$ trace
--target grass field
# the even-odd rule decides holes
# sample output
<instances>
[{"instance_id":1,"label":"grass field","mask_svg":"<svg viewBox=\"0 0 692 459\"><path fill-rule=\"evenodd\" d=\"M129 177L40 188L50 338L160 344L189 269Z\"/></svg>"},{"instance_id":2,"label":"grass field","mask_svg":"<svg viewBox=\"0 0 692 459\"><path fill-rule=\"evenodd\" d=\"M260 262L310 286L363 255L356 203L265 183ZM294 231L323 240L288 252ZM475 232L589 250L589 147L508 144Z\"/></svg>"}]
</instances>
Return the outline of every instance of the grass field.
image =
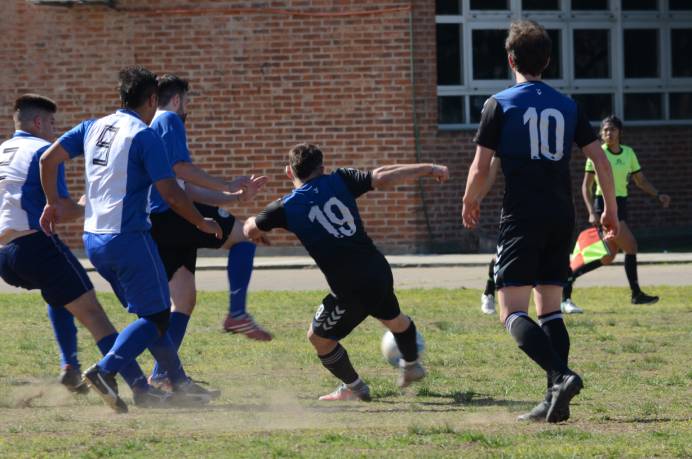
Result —
<instances>
[{"instance_id":1,"label":"grass field","mask_svg":"<svg viewBox=\"0 0 692 459\"><path fill-rule=\"evenodd\" d=\"M128 415L114 415L95 394L76 399L54 382L58 372L57 352L39 295L0 295L0 457L232 457L692 457L692 287L649 289L663 298L654 306L630 306L626 289L577 289L575 299L589 311L585 315L567 317L572 339L571 366L583 375L586 387L573 403L571 420L561 425L515 423L516 415L533 406L544 394L544 377L517 348L495 318L480 315L476 290L409 290L399 292L403 309L414 317L427 342L426 363L430 377L402 394L395 386L395 370L387 366L378 352L382 328L371 318L344 341L354 364L373 389L373 403L317 403L317 396L332 390L337 383L319 364L305 338L306 326L321 298L321 292L251 294L251 310L277 337L270 343L258 343L220 332L220 322L226 306L225 294L201 294L181 355L189 373L223 390L223 396L206 409L141 410L133 407ZM113 295L101 295L101 300L119 327L132 319L116 304ZM98 354L89 336L80 329L80 349L83 366L91 365ZM140 360L145 368L151 368L148 354ZM121 391L130 402L128 388Z\"/></svg>"}]
</instances>

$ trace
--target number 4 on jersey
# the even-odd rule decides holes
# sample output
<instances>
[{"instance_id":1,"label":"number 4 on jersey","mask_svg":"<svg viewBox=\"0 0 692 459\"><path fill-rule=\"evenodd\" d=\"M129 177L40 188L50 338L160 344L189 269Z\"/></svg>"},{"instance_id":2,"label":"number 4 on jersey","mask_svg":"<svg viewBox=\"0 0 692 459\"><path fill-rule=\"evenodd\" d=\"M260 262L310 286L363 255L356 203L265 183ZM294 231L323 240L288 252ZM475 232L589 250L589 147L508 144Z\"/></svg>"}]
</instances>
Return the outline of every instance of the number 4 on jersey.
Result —
<instances>
[{"instance_id":1,"label":"number 4 on jersey","mask_svg":"<svg viewBox=\"0 0 692 459\"><path fill-rule=\"evenodd\" d=\"M355 234L357 229L355 223L354 218L349 209L336 197L332 197L323 205L323 209L316 205L311 208L308 217L311 222L317 221L328 233L337 238L349 237ZM341 214L340 218L334 211L334 207Z\"/></svg>"},{"instance_id":2,"label":"number 4 on jersey","mask_svg":"<svg viewBox=\"0 0 692 459\"><path fill-rule=\"evenodd\" d=\"M540 154L552 161L559 161L564 156L564 138L565 122L564 117L561 112L553 108L547 108L541 111L540 116L540 131L539 128L539 116L535 107L529 107L524 114L523 119L524 124L529 124L529 130L531 154L531 159L540 159ZM551 116L555 121L555 143L556 153L551 153L549 145L549 134L548 130ZM539 140L539 131L540 133L540 143Z\"/></svg>"}]
</instances>

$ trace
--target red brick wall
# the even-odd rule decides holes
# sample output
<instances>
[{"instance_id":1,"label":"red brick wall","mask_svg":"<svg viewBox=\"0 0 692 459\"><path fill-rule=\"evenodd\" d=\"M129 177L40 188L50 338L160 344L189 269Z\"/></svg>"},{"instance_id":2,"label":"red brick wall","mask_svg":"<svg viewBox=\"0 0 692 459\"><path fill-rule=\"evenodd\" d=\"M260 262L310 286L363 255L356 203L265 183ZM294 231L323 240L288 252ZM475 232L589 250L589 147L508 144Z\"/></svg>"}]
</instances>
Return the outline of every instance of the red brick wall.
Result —
<instances>
[{"instance_id":1,"label":"red brick wall","mask_svg":"<svg viewBox=\"0 0 692 459\"><path fill-rule=\"evenodd\" d=\"M246 217L288 190L290 185L283 175L284 158L290 145L305 140L322 145L329 167L350 166L369 168L385 163L416 161L415 117L421 159L450 164L453 180L442 187L424 181L422 196L416 183L387 192L374 192L360 200L366 227L375 241L390 251L407 251L437 248L476 250L479 237L489 240L493 237L501 196L499 187L486 199L481 228L476 234L463 230L459 222L460 195L473 151L472 132L446 132L437 130L434 1L412 1L414 37L410 35L408 11L395 9L410 5L402 1L292 0L259 3L250 1L118 0L119 11L93 6L39 7L22 0L4 0L0 26L0 139L12 133L10 106L17 95L32 90L55 98L60 106L58 120L60 133L85 118L107 114L117 108L116 73L124 65L141 64L158 73L173 72L190 79L193 92L188 134L194 160L216 175L231 177L239 174L260 173L269 175L271 182L256 202L233 212ZM643 165L655 185L673 193L677 207L669 211L658 210L638 192L633 193L632 208L644 226L692 226L687 180L692 149L691 128L649 128L628 132L627 140L638 152ZM271 13L268 7L309 13L342 13L395 8L378 14L342 16L306 16ZM68 166L69 185L75 197L83 189L83 165L77 161ZM131 11L135 8L192 7L186 14L166 15ZM79 224L68 225L62 232L73 247L80 247ZM296 245L295 239L283 233L274 236L277 245ZM263 11L213 10L217 8L259 7ZM415 73L411 75L411 38L413 38ZM582 175L575 173L575 193ZM574 162L575 172L581 168L581 159Z\"/></svg>"}]
</instances>

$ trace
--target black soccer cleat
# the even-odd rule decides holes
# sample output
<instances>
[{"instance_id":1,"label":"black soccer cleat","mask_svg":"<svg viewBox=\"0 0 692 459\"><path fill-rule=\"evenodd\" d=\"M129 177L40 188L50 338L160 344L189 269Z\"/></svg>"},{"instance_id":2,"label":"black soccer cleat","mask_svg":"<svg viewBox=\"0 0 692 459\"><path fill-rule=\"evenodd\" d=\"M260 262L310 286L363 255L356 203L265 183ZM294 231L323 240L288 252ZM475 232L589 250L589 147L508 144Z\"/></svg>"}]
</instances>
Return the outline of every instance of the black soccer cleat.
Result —
<instances>
[{"instance_id":1,"label":"black soccer cleat","mask_svg":"<svg viewBox=\"0 0 692 459\"><path fill-rule=\"evenodd\" d=\"M537 404L530 412L517 416L517 421L528 422L545 422L547 417L548 411L550 407L550 401L544 400ZM567 408L567 417L569 417L569 405Z\"/></svg>"},{"instance_id":2,"label":"black soccer cleat","mask_svg":"<svg viewBox=\"0 0 692 459\"><path fill-rule=\"evenodd\" d=\"M632 295L631 299L631 303L639 305L649 304L653 304L659 301L659 296L652 296L648 295L641 291L637 293Z\"/></svg>"},{"instance_id":3,"label":"black soccer cleat","mask_svg":"<svg viewBox=\"0 0 692 459\"><path fill-rule=\"evenodd\" d=\"M87 385L83 380L80 371L68 364L63 367L59 378L59 382L66 387L68 391L82 395L88 393L89 389Z\"/></svg>"},{"instance_id":4,"label":"black soccer cleat","mask_svg":"<svg viewBox=\"0 0 692 459\"><path fill-rule=\"evenodd\" d=\"M570 418L570 413L569 405L572 398L578 394L583 387L583 383L579 375L575 373L570 373L561 376L561 382L554 384L551 389L552 397L546 416L546 421L552 423L562 422Z\"/></svg>"},{"instance_id":5,"label":"black soccer cleat","mask_svg":"<svg viewBox=\"0 0 692 459\"><path fill-rule=\"evenodd\" d=\"M117 384L115 380L115 373L111 373L103 371L96 364L85 371L83 378L88 385L97 392L108 405L117 413L128 413L128 408L124 401L119 397L118 392Z\"/></svg>"},{"instance_id":6,"label":"black soccer cleat","mask_svg":"<svg viewBox=\"0 0 692 459\"><path fill-rule=\"evenodd\" d=\"M172 400L172 393L164 391L154 386L148 386L146 390L133 391L133 399L135 406L142 408L168 408L172 406L171 402Z\"/></svg>"}]
</instances>

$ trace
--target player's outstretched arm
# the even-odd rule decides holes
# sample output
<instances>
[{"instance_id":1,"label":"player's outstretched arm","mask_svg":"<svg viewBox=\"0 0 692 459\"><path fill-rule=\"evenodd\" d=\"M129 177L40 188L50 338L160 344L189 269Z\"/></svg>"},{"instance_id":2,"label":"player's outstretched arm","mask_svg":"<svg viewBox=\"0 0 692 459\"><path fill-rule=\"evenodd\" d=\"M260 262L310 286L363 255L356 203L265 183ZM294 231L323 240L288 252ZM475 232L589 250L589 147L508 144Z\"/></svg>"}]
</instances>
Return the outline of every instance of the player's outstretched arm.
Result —
<instances>
[{"instance_id":1,"label":"player's outstretched arm","mask_svg":"<svg viewBox=\"0 0 692 459\"><path fill-rule=\"evenodd\" d=\"M487 184L490 176L491 164L492 159L495 155L495 151L481 145L477 145L474 159L469 169L465 192L462 201L462 221L465 227L469 229L475 228L479 222L480 214L480 202L491 187Z\"/></svg>"},{"instance_id":2,"label":"player's outstretched arm","mask_svg":"<svg viewBox=\"0 0 692 459\"><path fill-rule=\"evenodd\" d=\"M234 193L239 191L246 192L252 197L267 181L267 177L244 176L228 181L212 176L191 162L179 161L172 166L176 177L194 185L216 191Z\"/></svg>"},{"instance_id":3,"label":"player's outstretched arm","mask_svg":"<svg viewBox=\"0 0 692 459\"><path fill-rule=\"evenodd\" d=\"M639 171L632 174L632 178L635 183L641 190L650 195L657 198L663 207L666 208L669 206L671 199L669 195L659 192L648 180L643 173L644 172Z\"/></svg>"},{"instance_id":4,"label":"player's outstretched arm","mask_svg":"<svg viewBox=\"0 0 692 459\"><path fill-rule=\"evenodd\" d=\"M175 179L171 178L167 178L156 181L154 185L166 203L177 213L182 217L197 227L199 230L209 234L213 234L220 240L222 236L222 231L217 222L210 218L204 218L195 207L184 191L179 187Z\"/></svg>"},{"instance_id":5,"label":"player's outstretched arm","mask_svg":"<svg viewBox=\"0 0 692 459\"><path fill-rule=\"evenodd\" d=\"M418 164L406 164L382 166L372 171L371 185L375 189L384 189L389 188L411 179L428 176L433 177L439 182L444 182L449 178L449 174L447 166L430 163L422 163Z\"/></svg>"},{"instance_id":6,"label":"player's outstretched arm","mask_svg":"<svg viewBox=\"0 0 692 459\"><path fill-rule=\"evenodd\" d=\"M56 224L61 221L65 220L67 212L60 200L57 184L60 164L71 158L68 153L58 142L55 142L42 154L39 163L40 179L43 190L46 197L46 205L39 220L40 225L44 232L49 235L54 233Z\"/></svg>"},{"instance_id":7,"label":"player's outstretched arm","mask_svg":"<svg viewBox=\"0 0 692 459\"><path fill-rule=\"evenodd\" d=\"M604 203L604 211L601 217L601 225L603 226L607 238L613 238L618 235L619 227L617 212L617 207L612 169L609 162L598 141L594 141L581 148L585 156L593 162L598 179L599 184L603 193Z\"/></svg>"}]
</instances>

